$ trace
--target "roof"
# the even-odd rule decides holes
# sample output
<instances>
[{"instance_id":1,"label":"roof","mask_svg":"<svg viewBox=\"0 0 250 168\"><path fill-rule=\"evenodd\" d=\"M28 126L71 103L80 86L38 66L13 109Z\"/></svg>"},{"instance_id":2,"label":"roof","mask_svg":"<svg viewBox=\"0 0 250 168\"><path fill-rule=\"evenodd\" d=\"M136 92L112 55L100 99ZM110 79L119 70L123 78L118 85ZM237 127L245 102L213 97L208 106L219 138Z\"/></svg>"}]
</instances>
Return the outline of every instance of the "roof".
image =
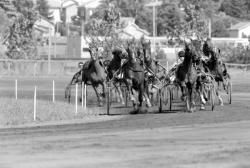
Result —
<instances>
[{"instance_id":1,"label":"roof","mask_svg":"<svg viewBox=\"0 0 250 168\"><path fill-rule=\"evenodd\" d=\"M50 8L61 8L61 0L47 0L48 4Z\"/></svg>"},{"instance_id":2,"label":"roof","mask_svg":"<svg viewBox=\"0 0 250 168\"><path fill-rule=\"evenodd\" d=\"M121 17L120 20L120 25L121 23L122 27L126 27L131 24L134 24L135 22L135 18L131 17Z\"/></svg>"},{"instance_id":3,"label":"roof","mask_svg":"<svg viewBox=\"0 0 250 168\"><path fill-rule=\"evenodd\" d=\"M123 29L118 30L118 33L121 34L125 34L130 37L135 37L136 39L136 37L140 38L142 36L149 36L150 33L136 25L135 23L130 23L132 24L129 24L125 27L121 28Z\"/></svg>"},{"instance_id":4,"label":"roof","mask_svg":"<svg viewBox=\"0 0 250 168\"><path fill-rule=\"evenodd\" d=\"M61 8L61 4L64 3L66 2L64 1L75 1L73 2L77 3L77 5L82 6L89 8L96 8L101 4L102 0L47 0L48 4L50 8Z\"/></svg>"},{"instance_id":5,"label":"roof","mask_svg":"<svg viewBox=\"0 0 250 168\"><path fill-rule=\"evenodd\" d=\"M79 6L79 5L78 1L74 0L63 0L61 6L62 4L62 8L66 8L73 5Z\"/></svg>"},{"instance_id":6,"label":"roof","mask_svg":"<svg viewBox=\"0 0 250 168\"><path fill-rule=\"evenodd\" d=\"M80 6L81 7L92 8L96 8L100 5L102 0L76 0L79 2Z\"/></svg>"},{"instance_id":7,"label":"roof","mask_svg":"<svg viewBox=\"0 0 250 168\"><path fill-rule=\"evenodd\" d=\"M232 26L231 27L229 30L241 30L245 28L250 26L250 22L240 22Z\"/></svg>"}]
</instances>

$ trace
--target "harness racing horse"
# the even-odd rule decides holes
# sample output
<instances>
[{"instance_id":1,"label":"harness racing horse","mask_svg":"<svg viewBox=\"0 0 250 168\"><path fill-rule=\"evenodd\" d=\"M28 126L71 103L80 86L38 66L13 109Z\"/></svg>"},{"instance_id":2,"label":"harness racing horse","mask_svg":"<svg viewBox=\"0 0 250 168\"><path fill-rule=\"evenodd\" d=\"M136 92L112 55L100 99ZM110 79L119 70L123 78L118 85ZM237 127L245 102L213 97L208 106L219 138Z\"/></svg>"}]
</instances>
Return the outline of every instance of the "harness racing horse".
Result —
<instances>
[{"instance_id":1,"label":"harness racing horse","mask_svg":"<svg viewBox=\"0 0 250 168\"><path fill-rule=\"evenodd\" d=\"M176 81L180 87L182 92L182 100L186 99L187 111L190 112L194 112L195 109L194 94L195 96L197 77L197 71L194 66L194 63L193 63L196 59L195 49L192 43L187 44L186 42L185 46L184 55L184 59L182 63L177 66L176 73Z\"/></svg>"},{"instance_id":2,"label":"harness racing horse","mask_svg":"<svg viewBox=\"0 0 250 168\"><path fill-rule=\"evenodd\" d=\"M142 44L142 48L143 60L145 71L145 84L147 93L151 100L151 103L156 103L152 100L157 96L157 92L159 88L158 89L157 84L162 83L165 81L167 81L167 70L162 66L155 60L151 57L151 43L150 41L148 42L143 41ZM160 70L161 69L163 70Z\"/></svg>"},{"instance_id":3,"label":"harness racing horse","mask_svg":"<svg viewBox=\"0 0 250 168\"><path fill-rule=\"evenodd\" d=\"M70 103L71 91L70 86L76 82L73 81L77 81L83 83L87 85L92 85L92 86L94 89L97 96L99 106L101 106L103 105L102 98L106 97L105 96L105 92L106 84L105 82L106 78L107 75L106 75L104 66L101 60L99 59L92 59L86 62L85 62L81 70L75 74L73 78L69 84L67 86L65 92L65 98L69 98L68 99ZM102 93L98 93L97 89L100 84L102 87Z\"/></svg>"},{"instance_id":4,"label":"harness racing horse","mask_svg":"<svg viewBox=\"0 0 250 168\"><path fill-rule=\"evenodd\" d=\"M204 62L204 65L214 77L216 82L217 82L218 86L216 90L216 95L218 96L219 102L220 105L223 106L223 100L219 92L219 83L222 82L224 89L228 92L226 89L227 82L226 78L230 78L229 73L228 75L227 69L225 63L221 62L223 61L218 58L220 51L215 49L214 49L210 51L210 59L206 62Z\"/></svg>"},{"instance_id":5,"label":"harness racing horse","mask_svg":"<svg viewBox=\"0 0 250 168\"><path fill-rule=\"evenodd\" d=\"M136 54L137 52L135 48L136 47L131 44L129 42L126 50L128 54L128 58L127 62L125 62L121 68L122 68L123 75L124 73L123 79L128 91L130 98L133 102L133 105L135 108L136 104L136 98L135 100L133 89L137 91L138 91L138 97L139 103L138 108L138 112L140 112L142 106L143 100L143 95L146 99L146 103L149 108L151 105L151 104L146 93L145 86L145 77L143 65L136 59Z\"/></svg>"},{"instance_id":6,"label":"harness racing horse","mask_svg":"<svg viewBox=\"0 0 250 168\"><path fill-rule=\"evenodd\" d=\"M112 51L113 58L112 59L107 66L108 80L112 82L115 88L119 95L120 100L122 104L125 104L121 89L120 84L121 86L122 80L121 78L122 74L121 69L122 59L127 58L127 52L125 50L121 49L116 49Z\"/></svg>"}]
</instances>

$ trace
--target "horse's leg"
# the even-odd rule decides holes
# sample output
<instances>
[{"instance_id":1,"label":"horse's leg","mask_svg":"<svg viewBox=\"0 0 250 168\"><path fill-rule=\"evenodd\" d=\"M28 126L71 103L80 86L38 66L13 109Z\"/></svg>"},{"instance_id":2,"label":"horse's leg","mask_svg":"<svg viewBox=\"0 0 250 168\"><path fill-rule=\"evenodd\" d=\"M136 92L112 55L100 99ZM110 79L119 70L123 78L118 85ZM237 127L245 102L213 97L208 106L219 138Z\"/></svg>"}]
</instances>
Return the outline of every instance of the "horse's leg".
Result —
<instances>
[{"instance_id":1,"label":"horse's leg","mask_svg":"<svg viewBox=\"0 0 250 168\"><path fill-rule=\"evenodd\" d=\"M93 87L97 97L98 105L101 106L103 105L101 101L100 95L99 94L95 85L92 85L92 87Z\"/></svg>"},{"instance_id":2,"label":"horse's leg","mask_svg":"<svg viewBox=\"0 0 250 168\"><path fill-rule=\"evenodd\" d=\"M224 105L223 100L219 91L219 82L216 83L218 84L216 90L216 94L218 98L219 102L219 105L222 106Z\"/></svg>"},{"instance_id":3,"label":"horse's leg","mask_svg":"<svg viewBox=\"0 0 250 168\"><path fill-rule=\"evenodd\" d=\"M68 103L70 103L71 95L71 84L68 84L67 88L66 86L65 94L65 98L68 98Z\"/></svg>"},{"instance_id":4,"label":"horse's leg","mask_svg":"<svg viewBox=\"0 0 250 168\"><path fill-rule=\"evenodd\" d=\"M195 84L193 84L190 89L190 99L191 107L190 112L194 112L195 110Z\"/></svg>"},{"instance_id":5,"label":"horse's leg","mask_svg":"<svg viewBox=\"0 0 250 168\"><path fill-rule=\"evenodd\" d=\"M69 84L68 84L65 89L65 99L68 98L68 90Z\"/></svg>"},{"instance_id":6,"label":"horse's leg","mask_svg":"<svg viewBox=\"0 0 250 168\"><path fill-rule=\"evenodd\" d=\"M121 88L120 86L117 86L118 97L119 97L121 103L124 105L125 103L122 93Z\"/></svg>"},{"instance_id":7,"label":"horse's leg","mask_svg":"<svg viewBox=\"0 0 250 168\"><path fill-rule=\"evenodd\" d=\"M138 110L140 111L142 107L143 98L144 90L144 86L140 86L139 90L138 93L139 91L138 95L139 105L139 109ZM141 85L142 85L142 84L141 83Z\"/></svg>"},{"instance_id":8,"label":"horse's leg","mask_svg":"<svg viewBox=\"0 0 250 168\"><path fill-rule=\"evenodd\" d=\"M183 90L185 92L186 92L186 101L185 99L186 102L187 112L190 112L190 103L191 105L190 100L190 89L188 87L184 87ZM187 91L185 91L185 90L186 90Z\"/></svg>"},{"instance_id":9,"label":"horse's leg","mask_svg":"<svg viewBox=\"0 0 250 168\"><path fill-rule=\"evenodd\" d=\"M206 98L203 97L207 97L206 93L206 89L204 85L203 87L201 84L198 94L200 95L201 105L201 110L205 110Z\"/></svg>"},{"instance_id":10,"label":"horse's leg","mask_svg":"<svg viewBox=\"0 0 250 168\"><path fill-rule=\"evenodd\" d=\"M182 94L181 99L183 101L185 101L186 98L185 98L187 95L186 90L186 86L182 84L183 85L180 85L181 90Z\"/></svg>"},{"instance_id":11,"label":"horse's leg","mask_svg":"<svg viewBox=\"0 0 250 168\"><path fill-rule=\"evenodd\" d=\"M106 94L106 89L107 87L105 82L103 82L101 83L102 87L102 93L103 91L102 95L104 101L105 100ZM101 101L102 101L102 100L101 99Z\"/></svg>"},{"instance_id":12,"label":"horse's leg","mask_svg":"<svg viewBox=\"0 0 250 168\"><path fill-rule=\"evenodd\" d=\"M133 103L134 108L136 104L135 102L136 100L133 94L132 87L132 80L130 79L125 79L124 82L127 88L130 99Z\"/></svg>"},{"instance_id":13,"label":"horse's leg","mask_svg":"<svg viewBox=\"0 0 250 168\"><path fill-rule=\"evenodd\" d=\"M81 84L81 91L80 98L80 102L84 101L83 100L83 96L82 98L83 94L82 96L83 83L81 82L80 86Z\"/></svg>"},{"instance_id":14,"label":"horse's leg","mask_svg":"<svg viewBox=\"0 0 250 168\"><path fill-rule=\"evenodd\" d=\"M118 101L116 102L121 102L124 106L125 102L122 94L121 87L122 86L118 86L117 83L114 83L115 91L116 91L118 95L118 100L117 98Z\"/></svg>"},{"instance_id":15,"label":"horse's leg","mask_svg":"<svg viewBox=\"0 0 250 168\"><path fill-rule=\"evenodd\" d=\"M68 99L69 104L71 100L71 85L69 88Z\"/></svg>"},{"instance_id":16,"label":"horse's leg","mask_svg":"<svg viewBox=\"0 0 250 168\"><path fill-rule=\"evenodd\" d=\"M205 88L204 84L202 84L200 76L197 81L197 83L196 90L200 98L201 103L200 108L201 110L205 110L205 107L206 101L204 97L204 96L206 93L205 92Z\"/></svg>"},{"instance_id":17,"label":"horse's leg","mask_svg":"<svg viewBox=\"0 0 250 168\"><path fill-rule=\"evenodd\" d=\"M146 105L147 107L151 107L153 105L151 103L153 99L153 93L151 96L151 102L149 96L149 92L147 90L149 89L145 89L144 93L143 91L143 96L145 97Z\"/></svg>"}]
</instances>

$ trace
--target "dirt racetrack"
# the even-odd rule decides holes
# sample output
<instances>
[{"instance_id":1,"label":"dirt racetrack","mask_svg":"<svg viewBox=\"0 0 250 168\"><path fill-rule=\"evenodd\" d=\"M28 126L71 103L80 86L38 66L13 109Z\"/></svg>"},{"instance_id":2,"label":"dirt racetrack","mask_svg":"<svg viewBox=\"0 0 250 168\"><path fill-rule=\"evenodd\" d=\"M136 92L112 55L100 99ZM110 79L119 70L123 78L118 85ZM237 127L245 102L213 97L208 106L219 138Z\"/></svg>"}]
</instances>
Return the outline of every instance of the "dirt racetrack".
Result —
<instances>
[{"instance_id":1,"label":"dirt racetrack","mask_svg":"<svg viewBox=\"0 0 250 168\"><path fill-rule=\"evenodd\" d=\"M108 168L140 167L143 168L160 167L187 168L200 167L204 168L209 167L245 168L250 166L250 89L249 85L250 81L250 74L246 72L233 72L233 104L222 107L217 106L215 111L198 111L194 113L190 113L178 112L157 114L121 115L110 116L110 120L101 122L83 123L69 123L66 125L42 126L5 129L0 129L0 168L55 168L95 168L93 167Z\"/></svg>"}]
</instances>

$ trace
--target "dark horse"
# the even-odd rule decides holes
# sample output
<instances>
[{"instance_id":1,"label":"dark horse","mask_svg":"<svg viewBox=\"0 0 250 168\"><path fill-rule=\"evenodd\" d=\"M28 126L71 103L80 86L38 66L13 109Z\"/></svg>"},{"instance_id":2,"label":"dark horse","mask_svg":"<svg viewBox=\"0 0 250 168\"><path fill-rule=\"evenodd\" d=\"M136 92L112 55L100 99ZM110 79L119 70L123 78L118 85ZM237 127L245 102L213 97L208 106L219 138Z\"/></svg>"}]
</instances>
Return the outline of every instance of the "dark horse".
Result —
<instances>
[{"instance_id":1,"label":"dark horse","mask_svg":"<svg viewBox=\"0 0 250 168\"><path fill-rule=\"evenodd\" d=\"M151 43L150 41L146 42L147 41L142 41L141 43L142 47L143 61L145 72L145 84L147 93L151 100L151 103L154 103L153 99L157 96L157 92L159 88L156 86L159 84L163 84L167 77L167 70L162 66L157 62L159 61L154 60L151 55Z\"/></svg>"},{"instance_id":2,"label":"dark horse","mask_svg":"<svg viewBox=\"0 0 250 168\"><path fill-rule=\"evenodd\" d=\"M105 82L106 78L106 75L103 63L100 59L93 59L92 57L92 59L84 63L84 64L81 70L73 77L72 81L74 81L74 77L79 75L80 73L81 79L81 83L83 83L87 85L92 85L96 93L99 105L100 106L102 106L103 105L102 98L106 97L105 96L105 90L106 86ZM70 90L72 82L71 82L67 85L65 93L65 97L69 99L70 102ZM102 93L98 93L97 89L100 84L102 87ZM77 78L80 79L80 77Z\"/></svg>"},{"instance_id":3,"label":"dark horse","mask_svg":"<svg viewBox=\"0 0 250 168\"><path fill-rule=\"evenodd\" d=\"M125 104L121 89L120 84L121 86L122 81L121 72L122 74L121 69L122 59L128 58L127 57L127 53L124 49L116 48L118 49L114 49L112 52L113 57L109 64L107 66L108 80L113 83L114 86L119 95L120 100L122 104Z\"/></svg>"},{"instance_id":4,"label":"dark horse","mask_svg":"<svg viewBox=\"0 0 250 168\"><path fill-rule=\"evenodd\" d=\"M143 66L140 61L137 61L136 56L137 52L136 48L132 44L128 44L128 46L126 50L128 54L128 59L126 63L122 66L122 70L124 77L123 75L124 82L126 86L131 99L133 102L134 108L136 104L134 94L133 89L137 91L138 91L139 108L138 110L140 111L143 101L143 95L146 99L147 106L151 106L151 103L150 103L147 95L145 89L145 77L144 70Z\"/></svg>"},{"instance_id":5,"label":"dark horse","mask_svg":"<svg viewBox=\"0 0 250 168\"><path fill-rule=\"evenodd\" d=\"M197 77L197 71L194 66L194 62L196 59L195 49L192 43L187 44L186 42L185 47L184 53L184 58L183 62L179 65L178 66L176 70L176 81L179 85L181 89L182 93L182 100L183 98L183 101L186 96L187 110L187 111L192 112L194 112L195 109L194 94L195 96Z\"/></svg>"},{"instance_id":6,"label":"dark horse","mask_svg":"<svg viewBox=\"0 0 250 168\"><path fill-rule=\"evenodd\" d=\"M219 59L220 50L212 49L211 49L207 51L206 52L210 53L210 57L208 61L203 63L206 68L204 69L207 69L209 73L211 73L214 77L219 87L219 83L223 82L222 83L225 90L226 90L227 81L226 78L230 78L229 73L228 75L227 69L225 63L221 62L223 61ZM220 105L223 105L223 100L220 95L219 93L219 89L217 87L216 92L216 94L218 97Z\"/></svg>"}]
</instances>

